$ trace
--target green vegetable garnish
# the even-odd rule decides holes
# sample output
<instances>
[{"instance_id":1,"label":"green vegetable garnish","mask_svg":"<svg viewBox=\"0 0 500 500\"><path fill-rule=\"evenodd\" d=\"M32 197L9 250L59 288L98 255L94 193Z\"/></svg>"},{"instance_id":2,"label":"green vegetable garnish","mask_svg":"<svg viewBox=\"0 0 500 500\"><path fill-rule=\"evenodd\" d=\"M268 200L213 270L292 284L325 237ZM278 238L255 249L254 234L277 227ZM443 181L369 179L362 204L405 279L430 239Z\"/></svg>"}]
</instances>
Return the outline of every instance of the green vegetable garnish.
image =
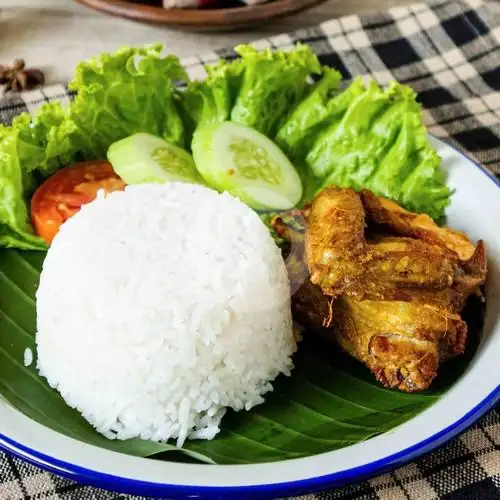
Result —
<instances>
[{"instance_id":1,"label":"green vegetable garnish","mask_svg":"<svg viewBox=\"0 0 500 500\"><path fill-rule=\"evenodd\" d=\"M395 82L383 89L373 81L367 86L358 78L343 92L335 92L336 76L329 70L311 93L290 115L278 132L277 141L284 151L297 163L302 165L303 175L306 179L306 198L310 199L326 186L333 184L342 187L351 187L358 191L363 188L370 189L378 195L392 199L412 211L426 213L436 220L442 217L449 202L450 191L445 182L445 175L440 169L441 160L429 142L426 130L422 123L420 106L416 101L416 95L410 88Z\"/></svg>"},{"instance_id":2,"label":"green vegetable garnish","mask_svg":"<svg viewBox=\"0 0 500 500\"><path fill-rule=\"evenodd\" d=\"M46 244L34 234L28 222L29 218L28 209L25 198L34 180L32 175L20 170L18 156L16 152L17 135L14 131L0 127L0 222L0 245L6 247L14 247L22 249L46 249Z\"/></svg>"},{"instance_id":3,"label":"green vegetable garnish","mask_svg":"<svg viewBox=\"0 0 500 500\"><path fill-rule=\"evenodd\" d=\"M237 46L235 50L242 58L230 62L222 61L212 66L207 67L208 76L204 81L191 83L182 97L184 108L197 127L229 120L251 127L272 138L282 120L303 98L308 88L307 78L312 74L321 74L322 70L317 58L309 46L299 44L291 51L265 49L260 51L248 45Z\"/></svg>"},{"instance_id":4,"label":"green vegetable garnish","mask_svg":"<svg viewBox=\"0 0 500 500\"><path fill-rule=\"evenodd\" d=\"M108 159L114 170L127 184L154 183L164 183L170 181L190 182L195 183L202 182L201 178L196 169L193 159L189 153L167 141L149 134L139 133L128 137L112 144L107 152Z\"/></svg>"},{"instance_id":5,"label":"green vegetable garnish","mask_svg":"<svg viewBox=\"0 0 500 500\"><path fill-rule=\"evenodd\" d=\"M237 192L254 207L278 209L295 201L299 190L290 162L295 166L302 181L304 193L299 204L309 200L329 183L356 189L368 188L401 204L407 209L428 214L437 221L443 217L451 192L440 169L440 158L430 145L415 95L409 87L394 83L384 90L374 83L367 85L356 79L344 90L339 90L341 76L335 69L322 67L310 47L298 44L293 50L258 50L250 46L239 46L235 50L241 57L232 61L221 61L207 68L207 79L189 83L186 72L176 57L163 55L163 47L159 45L136 48L125 47L112 54L104 54L79 64L71 88L78 94L67 110L58 103L45 104L34 118L27 114L17 117L11 127L0 127L0 245L44 250L47 246L34 233L30 222L29 203L32 193L44 179L59 169L81 160L103 160L112 143L140 133L154 135L179 148L189 148L196 131L229 121L251 127L276 143L289 159L284 177L280 161L260 156L248 143L242 142L225 149L225 159L236 157L240 173L233 178L221 177L221 167L198 158L204 179L215 188ZM171 149L156 154L157 165L168 165L159 178L178 176L198 182L191 168L189 175L174 158L186 157ZM133 172L131 181L159 180L155 174ZM277 178L290 184L276 188ZM187 82L187 88L179 89L178 82ZM259 182L263 182L263 189L256 193ZM310 85L311 76L319 82ZM260 167L251 166L254 159Z\"/></svg>"},{"instance_id":6,"label":"green vegetable garnish","mask_svg":"<svg viewBox=\"0 0 500 500\"><path fill-rule=\"evenodd\" d=\"M294 167L281 150L270 140L255 129L231 122L224 122L219 124L202 127L195 132L192 145L193 155L198 169L207 184L221 191L226 191L238 197L253 208L262 210L281 209L289 209L296 205L302 197L302 188L301 181Z\"/></svg>"},{"instance_id":7,"label":"green vegetable garnish","mask_svg":"<svg viewBox=\"0 0 500 500\"><path fill-rule=\"evenodd\" d=\"M95 156L100 159L105 158L106 151L113 142L139 132L151 133L182 147L186 144L185 129L176 100L177 92L175 82L187 80L187 75L176 56L163 56L163 46L157 44L141 48L133 48L125 47L112 54L105 53L97 57L81 63L77 66L75 78L70 84L70 88L78 93L70 108L69 115L80 131L86 147L92 150Z\"/></svg>"}]
</instances>

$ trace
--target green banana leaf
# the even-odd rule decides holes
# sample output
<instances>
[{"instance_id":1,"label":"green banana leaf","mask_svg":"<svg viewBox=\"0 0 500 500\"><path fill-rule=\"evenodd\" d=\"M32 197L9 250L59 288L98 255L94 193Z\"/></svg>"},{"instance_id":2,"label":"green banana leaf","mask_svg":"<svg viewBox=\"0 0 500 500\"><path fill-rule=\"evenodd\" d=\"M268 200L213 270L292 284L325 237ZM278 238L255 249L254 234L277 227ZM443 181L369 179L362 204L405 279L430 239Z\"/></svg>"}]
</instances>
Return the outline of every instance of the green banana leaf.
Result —
<instances>
[{"instance_id":1,"label":"green banana leaf","mask_svg":"<svg viewBox=\"0 0 500 500\"><path fill-rule=\"evenodd\" d=\"M136 439L124 441L109 440L99 434L74 410L67 406L58 393L37 373L35 337L36 322L35 295L45 253L0 249L0 394L17 409L38 422L58 432L93 445L140 457L153 456L160 459L226 464L257 463L304 457L345 447L389 430L413 417L433 403L460 375L474 351L474 339L478 337L480 321L471 322L471 344L466 355L445 365L430 391L419 394L406 394L382 388L361 364L332 348L326 349L305 335L295 360L296 367L290 377L280 377L274 385L274 391L268 395L265 403L247 412L230 412L224 417L220 434L213 441L189 441L181 453L175 446ZM35 353L35 362L25 368L23 360L26 347ZM71 294L71 278L66 285Z\"/></svg>"}]
</instances>

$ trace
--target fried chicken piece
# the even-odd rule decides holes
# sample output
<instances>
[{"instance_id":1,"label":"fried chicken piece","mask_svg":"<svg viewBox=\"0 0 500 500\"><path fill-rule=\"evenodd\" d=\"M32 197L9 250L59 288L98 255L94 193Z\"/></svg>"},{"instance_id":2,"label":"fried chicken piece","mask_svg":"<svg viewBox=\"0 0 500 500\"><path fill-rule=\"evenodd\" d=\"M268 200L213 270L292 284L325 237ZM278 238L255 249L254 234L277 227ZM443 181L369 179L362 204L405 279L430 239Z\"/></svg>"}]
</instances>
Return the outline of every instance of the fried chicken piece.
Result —
<instances>
[{"instance_id":1,"label":"fried chicken piece","mask_svg":"<svg viewBox=\"0 0 500 500\"><path fill-rule=\"evenodd\" d=\"M485 284L487 273L487 258L486 249L483 241L479 240L470 258L462 263L461 269L464 273L457 277L453 286L456 296L453 306L455 311L461 312L469 296L474 294L482 297L481 287Z\"/></svg>"},{"instance_id":2,"label":"fried chicken piece","mask_svg":"<svg viewBox=\"0 0 500 500\"><path fill-rule=\"evenodd\" d=\"M427 222L416 232L409 223L404 226L378 223L369 215L367 229L353 190L330 188L320 193L306 213L308 225L306 232L297 231L278 220L274 229L291 244L286 263L296 288L292 297L292 309L295 320L308 330L327 340L335 340L346 351L366 365L383 385L409 392L426 389L435 377L440 363L464 352L467 336L467 325L459 316L470 294L478 293L485 280L487 268L484 244L480 240L475 247L464 235ZM315 268L317 284L306 278L307 267L302 261L307 257L309 266ZM372 208L379 198L365 191L363 200L370 199ZM347 217L347 206L355 209L356 218ZM406 211L408 220L421 217ZM353 222L354 232L349 236L349 226ZM381 233L382 228L394 234Z\"/></svg>"},{"instance_id":3,"label":"fried chicken piece","mask_svg":"<svg viewBox=\"0 0 500 500\"><path fill-rule=\"evenodd\" d=\"M437 374L440 361L455 356L464 352L467 335L467 326L459 315L430 305L413 302L359 300L352 297L343 297L334 303L333 320L337 342L348 352L366 365L375 375L378 381L387 387L394 388L407 392L419 391L428 388Z\"/></svg>"},{"instance_id":4,"label":"fried chicken piece","mask_svg":"<svg viewBox=\"0 0 500 500\"><path fill-rule=\"evenodd\" d=\"M408 392L420 391L428 388L438 372L439 364L464 352L467 338L467 326L458 313L453 313L441 308L417 302L381 301L359 300L352 297L344 297L337 299L325 296L319 287L307 280L292 297L292 310L295 321L305 329L307 334L314 335L328 342L336 342L349 354L365 364L374 374L377 380L385 386Z\"/></svg>"},{"instance_id":5,"label":"fried chicken piece","mask_svg":"<svg viewBox=\"0 0 500 500\"><path fill-rule=\"evenodd\" d=\"M458 258L459 266L451 286L439 293L429 290L416 292L415 299L446 307L454 311L460 312L464 306L467 299L470 295L479 293L480 286L484 284L487 272L487 259L484 244L480 239L476 245L463 233L446 227L438 226L431 218L424 214L416 214L406 210L393 201L377 196L369 190L362 190L360 196L365 210L368 223L374 232L384 230L399 235L438 245L455 254ZM407 300L406 296L401 299Z\"/></svg>"},{"instance_id":6,"label":"fried chicken piece","mask_svg":"<svg viewBox=\"0 0 500 500\"><path fill-rule=\"evenodd\" d=\"M467 326L458 313L453 313L441 308L418 302L382 301L361 300L345 296L339 299L333 299L322 294L320 287L307 280L292 298L292 310L295 320L309 333L329 342L337 342L346 352L366 365L374 374L377 380L385 386L407 392L421 391L429 387L438 372L439 364L464 352L467 338Z\"/></svg>"},{"instance_id":7,"label":"fried chicken piece","mask_svg":"<svg viewBox=\"0 0 500 500\"><path fill-rule=\"evenodd\" d=\"M294 320L300 325L308 331L312 331L318 336L329 342L335 341L332 329L334 311L336 299L324 295L320 287L314 284L307 278L302 285L292 296L292 312Z\"/></svg>"},{"instance_id":8,"label":"fried chicken piece","mask_svg":"<svg viewBox=\"0 0 500 500\"><path fill-rule=\"evenodd\" d=\"M372 258L365 267L365 275L367 279L352 284L348 294L373 300L394 300L425 303L446 309L452 312L461 312L469 295L480 294L480 287L485 281L487 270L486 252L483 242L479 240L471 258L461 264L457 270L455 259L450 263L451 255L446 248L409 238L372 234L367 246L371 250ZM309 275L304 253L305 232L296 228L304 225L304 218L300 211L295 210L286 215L291 223L286 223L282 217L276 217L272 223L275 230L288 244L288 250L285 259L294 294L306 282ZM426 269L425 279L419 279L418 269ZM451 269L454 268L454 281L450 284ZM406 265L411 266L411 271L405 276ZM445 272L437 273L431 271L437 268ZM400 273L391 272L395 267L399 268ZM303 299L307 294L304 290L301 294ZM313 288L306 286L306 291ZM317 290L312 294L318 296ZM449 285L444 287L439 284Z\"/></svg>"},{"instance_id":9,"label":"fried chicken piece","mask_svg":"<svg viewBox=\"0 0 500 500\"><path fill-rule=\"evenodd\" d=\"M465 261L471 258L475 250L475 246L464 233L439 226L427 215L409 212L393 201L377 196L369 190L363 190L360 194L368 222L377 224L391 233L431 242L445 247L457 254L461 261Z\"/></svg>"},{"instance_id":10,"label":"fried chicken piece","mask_svg":"<svg viewBox=\"0 0 500 500\"><path fill-rule=\"evenodd\" d=\"M399 289L406 287L428 287L442 289L452 284L459 270L459 262L456 254L439 244L412 238L398 237L379 237L368 243L365 238L365 211L359 195L351 189L328 187L315 198L307 214L306 256L312 282L320 286L326 294L336 297L345 294L362 298L398 298Z\"/></svg>"},{"instance_id":11,"label":"fried chicken piece","mask_svg":"<svg viewBox=\"0 0 500 500\"><path fill-rule=\"evenodd\" d=\"M365 225L365 217L364 208L357 193L351 189L343 189L331 186L327 188L317 195L306 215L307 223L307 229L305 243L307 261L312 283L319 285L328 295L337 296L343 293L359 279L363 272L363 266L372 258L368 252L364 235Z\"/></svg>"}]
</instances>

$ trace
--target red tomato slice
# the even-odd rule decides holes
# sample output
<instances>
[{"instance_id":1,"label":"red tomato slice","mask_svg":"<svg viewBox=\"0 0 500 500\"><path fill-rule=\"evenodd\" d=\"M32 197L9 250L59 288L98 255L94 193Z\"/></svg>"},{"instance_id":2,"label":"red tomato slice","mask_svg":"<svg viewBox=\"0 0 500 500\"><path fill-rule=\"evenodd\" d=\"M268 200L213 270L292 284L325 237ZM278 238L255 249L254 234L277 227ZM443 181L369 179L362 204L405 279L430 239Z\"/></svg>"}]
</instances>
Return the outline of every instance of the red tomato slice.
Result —
<instances>
[{"instance_id":1,"label":"red tomato slice","mask_svg":"<svg viewBox=\"0 0 500 500\"><path fill-rule=\"evenodd\" d=\"M36 233L48 243L51 243L59 228L64 222L78 212L83 204L93 201L101 189L108 193L113 191L124 190L125 184L121 178L115 173L110 163L106 161L86 161L61 169L45 181L36 191L31 200L31 217Z\"/></svg>"}]
</instances>

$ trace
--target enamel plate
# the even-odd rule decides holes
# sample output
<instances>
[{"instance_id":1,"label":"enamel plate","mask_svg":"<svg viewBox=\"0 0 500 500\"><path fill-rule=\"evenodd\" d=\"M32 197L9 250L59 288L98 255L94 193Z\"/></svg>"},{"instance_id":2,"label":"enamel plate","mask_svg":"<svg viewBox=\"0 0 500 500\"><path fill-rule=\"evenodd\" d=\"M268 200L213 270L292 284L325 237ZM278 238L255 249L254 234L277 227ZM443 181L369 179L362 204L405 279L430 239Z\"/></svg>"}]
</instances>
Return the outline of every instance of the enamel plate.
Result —
<instances>
[{"instance_id":1,"label":"enamel plate","mask_svg":"<svg viewBox=\"0 0 500 500\"><path fill-rule=\"evenodd\" d=\"M328 489L372 476L399 466L439 446L469 426L492 407L500 398L500 371L498 367L498 355L500 351L500 232L498 228L498 215L500 211L500 194L498 181L483 169L446 144L433 138L433 142L443 159L444 168L448 173L448 183L455 191L448 212L448 226L465 231L474 241L480 238L485 241L489 257L489 272L486 287L487 305L485 323L480 345L472 361L456 384L436 403L416 417L386 433L349 447L311 457L264 464L227 466L182 464L134 457L98 448L64 436L36 423L0 399L0 447L28 461L68 478L116 491L142 495L182 498L210 498L281 497Z\"/></svg>"}]
</instances>

